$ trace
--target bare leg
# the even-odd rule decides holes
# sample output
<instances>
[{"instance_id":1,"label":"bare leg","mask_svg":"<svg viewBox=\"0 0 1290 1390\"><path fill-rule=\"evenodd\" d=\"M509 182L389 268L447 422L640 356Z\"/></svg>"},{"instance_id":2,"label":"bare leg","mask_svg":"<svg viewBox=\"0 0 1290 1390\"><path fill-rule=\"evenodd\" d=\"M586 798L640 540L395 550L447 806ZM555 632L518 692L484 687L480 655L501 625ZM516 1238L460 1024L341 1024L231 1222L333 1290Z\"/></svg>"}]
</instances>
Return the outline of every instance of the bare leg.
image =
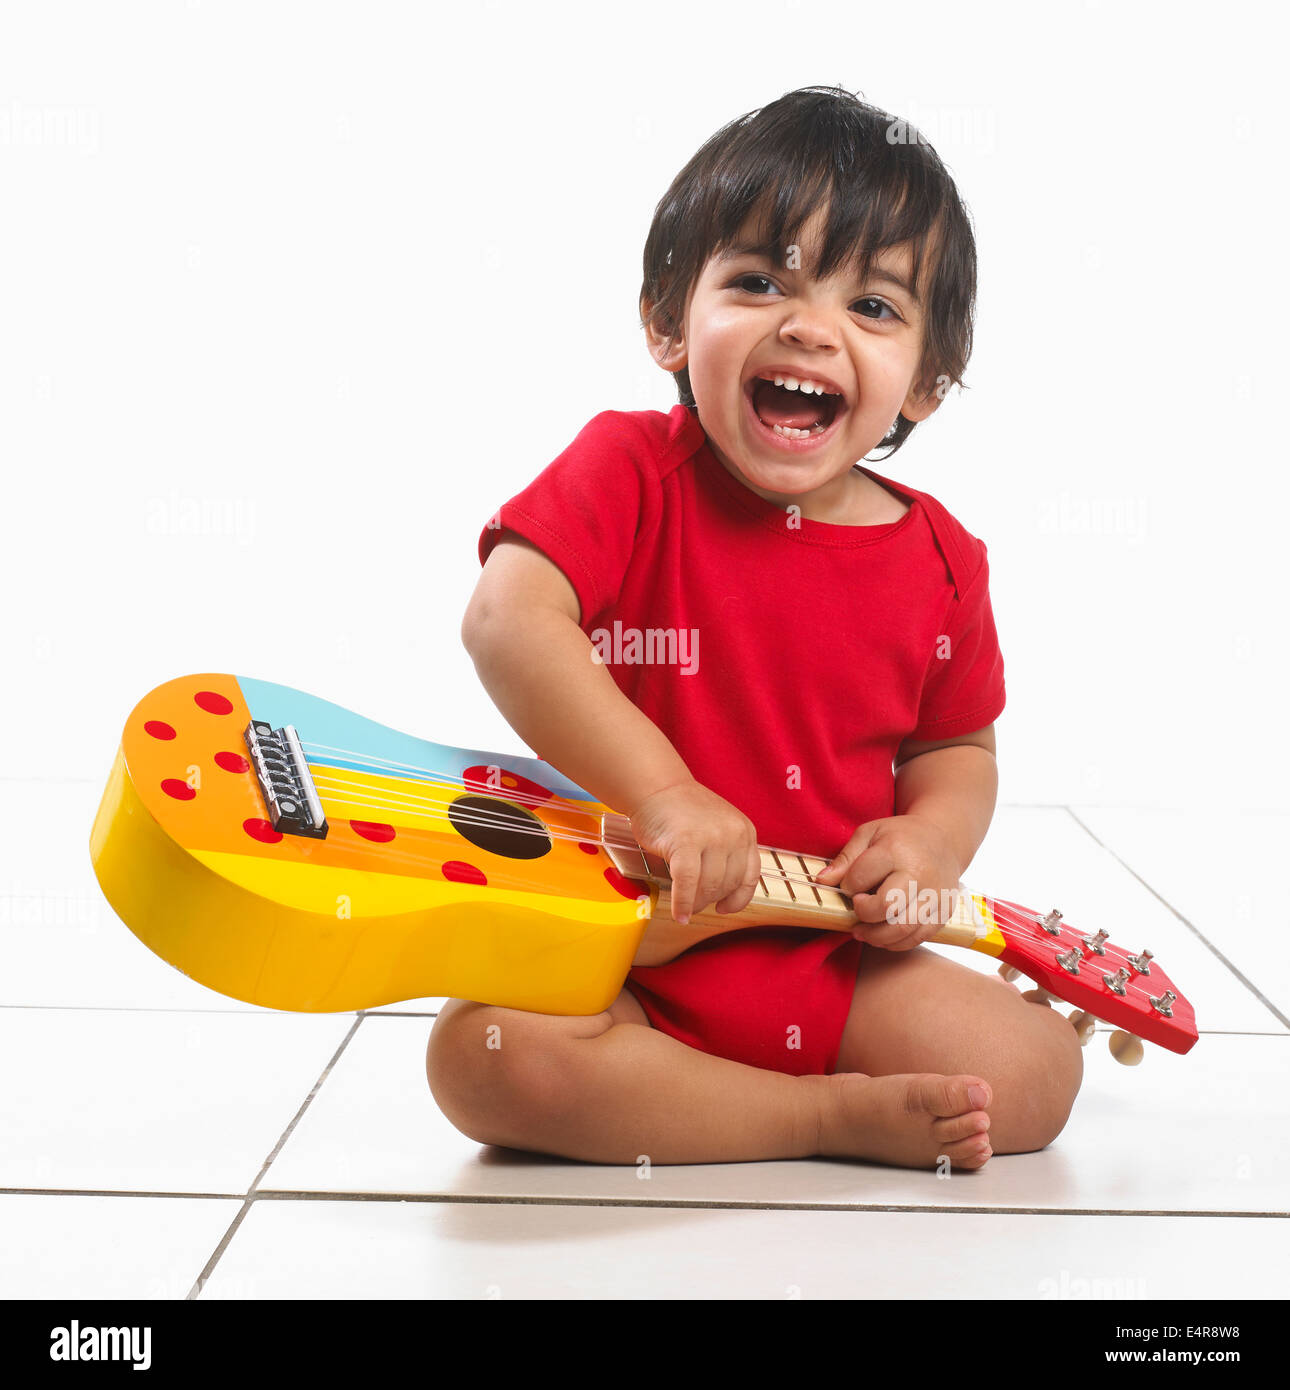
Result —
<instances>
[{"instance_id":1,"label":"bare leg","mask_svg":"<svg viewBox=\"0 0 1290 1390\"><path fill-rule=\"evenodd\" d=\"M831 1111L836 1077L794 1077L702 1053L651 1027L635 999L626 989L605 1014L571 1018L529 1013L452 999L436 1021L427 1050L427 1077L437 1103L454 1126L479 1142L540 1151L598 1163L635 1164L644 1155L653 1163L706 1163L807 1157L821 1152L821 1123ZM875 1082L866 1122L848 1128L844 1152L928 1167L943 1153L962 1166L980 1165L988 1086L979 1105L967 1095L977 1076L884 1078Z\"/></svg>"},{"instance_id":2,"label":"bare leg","mask_svg":"<svg viewBox=\"0 0 1290 1390\"><path fill-rule=\"evenodd\" d=\"M1064 1127L1082 1080L1082 1053L1075 1031L1060 1012L1025 999L1017 989L922 946L906 953L865 948L833 1079L853 1093L849 1106L857 1124L864 1124L866 1088L856 1085L853 1077L872 1078L910 1072L949 1073L969 1072L986 1079L991 1088L989 1139L994 1153L1031 1151L1048 1145Z\"/></svg>"}]
</instances>

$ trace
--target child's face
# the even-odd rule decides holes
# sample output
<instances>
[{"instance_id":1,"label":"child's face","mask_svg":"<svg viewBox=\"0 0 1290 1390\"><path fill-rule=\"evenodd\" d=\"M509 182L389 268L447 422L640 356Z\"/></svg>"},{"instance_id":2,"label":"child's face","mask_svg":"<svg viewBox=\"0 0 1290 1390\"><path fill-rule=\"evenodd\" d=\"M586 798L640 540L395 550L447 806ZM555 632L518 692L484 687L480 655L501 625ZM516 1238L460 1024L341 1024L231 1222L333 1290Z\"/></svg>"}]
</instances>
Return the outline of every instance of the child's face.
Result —
<instances>
[{"instance_id":1,"label":"child's face","mask_svg":"<svg viewBox=\"0 0 1290 1390\"><path fill-rule=\"evenodd\" d=\"M884 271L908 282L912 259L908 245L878 253L868 283L861 283L852 267L843 267L827 280L810 278L802 267L814 265L822 210L803 228L799 254L781 266L754 252L710 258L692 289L678 342L670 354L654 339L656 359L670 372L687 366L700 421L717 456L758 492L800 497L828 487L880 443L900 413L920 421L940 404L935 395L917 399L911 391L922 344L924 309L910 292L883 276ZM811 380L841 394L839 398L754 385L759 379L778 375ZM807 432L783 435L764 422L764 416L787 416ZM740 237L735 249L755 239Z\"/></svg>"}]
</instances>

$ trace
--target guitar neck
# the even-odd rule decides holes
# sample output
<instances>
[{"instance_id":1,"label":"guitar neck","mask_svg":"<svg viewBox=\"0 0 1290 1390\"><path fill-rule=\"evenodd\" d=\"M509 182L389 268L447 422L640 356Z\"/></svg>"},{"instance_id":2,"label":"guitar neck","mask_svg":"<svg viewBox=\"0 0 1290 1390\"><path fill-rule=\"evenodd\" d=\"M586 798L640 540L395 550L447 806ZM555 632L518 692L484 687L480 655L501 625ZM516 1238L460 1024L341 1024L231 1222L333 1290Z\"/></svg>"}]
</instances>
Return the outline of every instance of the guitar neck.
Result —
<instances>
[{"instance_id":1,"label":"guitar neck","mask_svg":"<svg viewBox=\"0 0 1290 1390\"><path fill-rule=\"evenodd\" d=\"M762 872L750 903L738 913L718 913L713 905L693 915L685 926L674 922L671 913L671 878L666 863L642 848L632 835L629 818L612 812L602 817L602 843L607 853L623 876L655 885L658 891L648 933L649 955L668 959L690 946L724 932L755 926L802 926L848 933L858 922L849 897L836 888L813 882L813 877L831 861L821 857L758 845ZM946 944L969 947L989 930L975 919L969 895L960 892L953 918L930 939ZM650 963L637 958L637 964Z\"/></svg>"}]
</instances>

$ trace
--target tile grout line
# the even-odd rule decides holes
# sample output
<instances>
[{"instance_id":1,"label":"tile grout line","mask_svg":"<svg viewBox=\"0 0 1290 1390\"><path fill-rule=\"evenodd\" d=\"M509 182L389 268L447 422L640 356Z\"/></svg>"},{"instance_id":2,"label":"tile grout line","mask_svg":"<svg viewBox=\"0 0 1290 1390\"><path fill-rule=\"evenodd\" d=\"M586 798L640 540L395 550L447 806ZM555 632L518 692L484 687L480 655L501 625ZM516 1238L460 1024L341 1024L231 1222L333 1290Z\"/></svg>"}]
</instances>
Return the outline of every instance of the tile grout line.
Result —
<instances>
[{"instance_id":1,"label":"tile grout line","mask_svg":"<svg viewBox=\"0 0 1290 1390\"><path fill-rule=\"evenodd\" d=\"M352 1039L365 1016L360 1014L354 1021L296 1113L283 1132L243 1197L243 1204L206 1263L186 1297L187 1301L195 1300L200 1294L219 1260L248 1213L255 1198L256 1191L271 1165Z\"/></svg>"},{"instance_id":2,"label":"tile grout line","mask_svg":"<svg viewBox=\"0 0 1290 1390\"><path fill-rule=\"evenodd\" d=\"M1068 805L1065 810L1095 843L1106 852L1159 901L1178 920L1191 931L1196 938L1235 975L1258 1000L1286 1027L1290 1029L1290 1019L1265 996L1198 928L1093 832Z\"/></svg>"},{"instance_id":3,"label":"tile grout line","mask_svg":"<svg viewBox=\"0 0 1290 1390\"><path fill-rule=\"evenodd\" d=\"M1290 1219L1290 1210L1249 1210L1146 1208L1099 1209L1090 1207L1061 1208L914 1203L821 1201L810 1202L665 1198L633 1198L464 1194L405 1192L376 1193L317 1190L262 1189L242 1197L245 1208L256 1202L356 1202L494 1206L501 1205L643 1208L665 1210L884 1212L990 1215L1269 1219ZM141 1192L106 1190L38 1189L0 1189L0 1195L133 1197L209 1200L239 1200L239 1193ZM226 1246L235 1226L231 1226L222 1244Z\"/></svg>"},{"instance_id":4,"label":"tile grout line","mask_svg":"<svg viewBox=\"0 0 1290 1390\"><path fill-rule=\"evenodd\" d=\"M0 1187L0 1196L17 1195L87 1197L145 1198L209 1200L243 1200L246 1194L234 1192L207 1192L176 1190L49 1188L25 1187Z\"/></svg>"},{"instance_id":5,"label":"tile grout line","mask_svg":"<svg viewBox=\"0 0 1290 1390\"><path fill-rule=\"evenodd\" d=\"M363 1201L456 1205L508 1205L621 1207L670 1209L862 1212L902 1212L936 1214L1106 1216L1290 1219L1290 1210L1247 1210L1146 1208L1100 1209L1087 1207L1055 1208L1016 1206L962 1206L921 1203L805 1202L668 1198L659 1199L555 1196L551 1197L495 1196L451 1194L306 1192L270 1188L256 1195L255 1201Z\"/></svg>"}]
</instances>

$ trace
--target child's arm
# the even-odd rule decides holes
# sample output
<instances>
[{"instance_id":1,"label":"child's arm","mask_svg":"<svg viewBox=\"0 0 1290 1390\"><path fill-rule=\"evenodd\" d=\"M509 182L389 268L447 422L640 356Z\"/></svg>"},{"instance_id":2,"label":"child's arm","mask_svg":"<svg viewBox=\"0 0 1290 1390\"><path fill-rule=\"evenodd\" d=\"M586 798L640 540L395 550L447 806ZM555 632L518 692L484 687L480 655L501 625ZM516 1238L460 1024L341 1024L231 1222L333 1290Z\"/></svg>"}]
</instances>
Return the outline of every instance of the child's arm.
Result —
<instances>
[{"instance_id":1,"label":"child's arm","mask_svg":"<svg viewBox=\"0 0 1290 1390\"><path fill-rule=\"evenodd\" d=\"M909 739L899 750L896 767L896 815L915 816L940 826L947 837L961 876L970 864L987 833L996 804L998 781L994 724L981 730L944 741L916 743Z\"/></svg>"},{"instance_id":2,"label":"child's arm","mask_svg":"<svg viewBox=\"0 0 1290 1390\"><path fill-rule=\"evenodd\" d=\"M575 590L559 567L530 542L508 535L501 538L490 553L463 620L461 637L491 698L517 733L539 756L605 804L632 818L633 830L641 846L667 860L673 880L672 911L678 922L714 902L724 911L740 911L751 899L760 870L754 826L738 809L696 781L664 733L621 692L579 625L580 607Z\"/></svg>"},{"instance_id":3,"label":"child's arm","mask_svg":"<svg viewBox=\"0 0 1290 1390\"><path fill-rule=\"evenodd\" d=\"M942 741L905 741L898 753L895 778L895 816L862 824L828 867L815 876L818 881L834 884L851 895L858 919L874 925L856 932L865 942L887 949L906 950L935 934L939 920L917 922L918 894L931 891L938 901L943 890L955 888L985 837L994 811L998 785L994 725L975 732ZM903 893L908 909L906 921L889 921L889 892Z\"/></svg>"}]
</instances>

